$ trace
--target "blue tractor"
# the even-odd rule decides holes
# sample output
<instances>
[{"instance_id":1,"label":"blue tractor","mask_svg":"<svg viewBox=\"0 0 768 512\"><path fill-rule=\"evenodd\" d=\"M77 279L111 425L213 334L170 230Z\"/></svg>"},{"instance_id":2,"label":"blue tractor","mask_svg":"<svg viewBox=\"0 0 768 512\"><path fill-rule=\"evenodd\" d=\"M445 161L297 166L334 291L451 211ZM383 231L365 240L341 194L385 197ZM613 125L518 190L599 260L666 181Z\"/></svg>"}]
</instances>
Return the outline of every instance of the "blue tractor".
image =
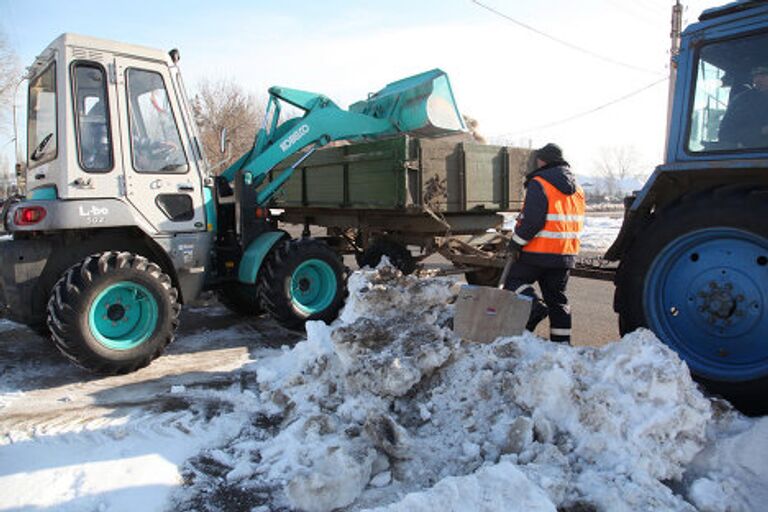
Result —
<instances>
[{"instance_id":1,"label":"blue tractor","mask_svg":"<svg viewBox=\"0 0 768 512\"><path fill-rule=\"evenodd\" d=\"M740 1L702 12L698 23L688 26L682 35L680 49L674 64L676 68L665 158L639 193L628 199L625 220L619 236L605 256L607 260L620 261L615 280L614 310L618 313L622 335L642 326L649 328L686 361L694 375L713 392L721 394L743 408L765 407L768 385L768 3L759 1Z\"/></svg>"}]
</instances>

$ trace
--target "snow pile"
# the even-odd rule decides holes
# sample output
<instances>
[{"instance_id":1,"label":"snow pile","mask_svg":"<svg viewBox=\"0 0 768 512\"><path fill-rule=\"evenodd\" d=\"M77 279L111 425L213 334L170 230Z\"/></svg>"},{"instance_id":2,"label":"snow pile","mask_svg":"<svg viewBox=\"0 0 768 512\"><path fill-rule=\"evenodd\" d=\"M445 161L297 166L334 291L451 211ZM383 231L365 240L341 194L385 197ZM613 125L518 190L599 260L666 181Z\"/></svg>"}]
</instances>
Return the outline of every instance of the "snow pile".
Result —
<instances>
[{"instance_id":1,"label":"snow pile","mask_svg":"<svg viewBox=\"0 0 768 512\"><path fill-rule=\"evenodd\" d=\"M307 324L307 340L273 360L256 363L259 403L250 423L228 445L204 452L188 467L192 490L207 493L223 486L248 496L268 496L271 509L286 507L308 511L357 510L373 507L391 511L412 510L693 510L692 505L662 482L681 479L687 466L705 444L712 406L695 387L684 364L649 332L639 332L604 348L573 348L543 341L530 334L485 345L461 342L451 331L453 282L447 279L418 280L381 265L377 270L357 272L350 280L350 299L340 319L330 327L318 322ZM216 460L214 479L201 468L201 460ZM700 479L709 474L703 466Z\"/></svg>"},{"instance_id":2,"label":"snow pile","mask_svg":"<svg viewBox=\"0 0 768 512\"><path fill-rule=\"evenodd\" d=\"M712 426L711 436L715 441L697 455L686 472L685 479L688 485L688 496L691 502L701 510L716 512L763 510L768 502L768 433L768 416L753 421L729 411Z\"/></svg>"}]
</instances>

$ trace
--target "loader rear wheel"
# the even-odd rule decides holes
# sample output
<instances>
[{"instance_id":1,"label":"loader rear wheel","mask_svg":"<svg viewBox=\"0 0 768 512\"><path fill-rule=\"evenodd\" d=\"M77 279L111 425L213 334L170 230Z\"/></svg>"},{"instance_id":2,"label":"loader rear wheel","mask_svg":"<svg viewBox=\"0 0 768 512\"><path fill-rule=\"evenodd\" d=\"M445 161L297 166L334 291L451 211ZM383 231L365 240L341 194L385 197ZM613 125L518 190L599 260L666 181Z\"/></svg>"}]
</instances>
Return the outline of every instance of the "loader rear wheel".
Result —
<instances>
[{"instance_id":1,"label":"loader rear wheel","mask_svg":"<svg viewBox=\"0 0 768 512\"><path fill-rule=\"evenodd\" d=\"M639 327L648 327L685 360L694 376L712 392L723 395L745 412L768 412L764 390L768 382L768 237L768 227L764 220L768 214L768 190L748 190L729 187L687 198L657 214L655 219L637 239L620 266L616 278L616 309L620 316L620 328L622 335Z\"/></svg>"},{"instance_id":2,"label":"loader rear wheel","mask_svg":"<svg viewBox=\"0 0 768 512\"><path fill-rule=\"evenodd\" d=\"M403 244L388 238L382 238L374 241L362 254L358 259L358 265L362 267L366 266L374 268L380 263L382 257L386 256L389 260L391 264L405 274L410 274L416 269L416 262L408 248Z\"/></svg>"},{"instance_id":3,"label":"loader rear wheel","mask_svg":"<svg viewBox=\"0 0 768 512\"><path fill-rule=\"evenodd\" d=\"M264 313L264 309L261 302L261 295L257 285L250 285L238 282L225 284L217 293L218 300L229 309L235 313L242 316L257 316Z\"/></svg>"},{"instance_id":4,"label":"loader rear wheel","mask_svg":"<svg viewBox=\"0 0 768 512\"><path fill-rule=\"evenodd\" d=\"M91 371L107 374L120 374L132 372L147 365L161 354L167 345L173 341L179 314L178 292L167 274L163 273L159 266L143 257L132 253L111 251L90 256L68 269L54 286L48 304L48 323L54 343L63 354L80 366Z\"/></svg>"},{"instance_id":5,"label":"loader rear wheel","mask_svg":"<svg viewBox=\"0 0 768 512\"><path fill-rule=\"evenodd\" d=\"M346 270L336 252L321 241L307 238L279 243L268 256L261 282L262 303L269 314L284 327L295 330L301 330L307 320L321 320L329 324L337 317L346 296Z\"/></svg>"}]
</instances>

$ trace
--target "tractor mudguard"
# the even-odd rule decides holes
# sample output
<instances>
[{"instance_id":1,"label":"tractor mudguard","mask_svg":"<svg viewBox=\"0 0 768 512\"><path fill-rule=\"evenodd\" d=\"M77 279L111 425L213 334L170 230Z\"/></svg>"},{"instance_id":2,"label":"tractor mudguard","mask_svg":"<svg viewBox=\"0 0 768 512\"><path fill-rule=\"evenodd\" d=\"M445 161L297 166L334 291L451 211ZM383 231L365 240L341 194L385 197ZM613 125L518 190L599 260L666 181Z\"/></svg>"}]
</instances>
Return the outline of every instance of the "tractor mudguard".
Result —
<instances>
[{"instance_id":1,"label":"tractor mudguard","mask_svg":"<svg viewBox=\"0 0 768 512\"><path fill-rule=\"evenodd\" d=\"M258 274L266 256L279 241L289 236L284 230L263 233L250 243L246 249L240 262L238 270L238 280L245 284L255 284L257 279Z\"/></svg>"}]
</instances>

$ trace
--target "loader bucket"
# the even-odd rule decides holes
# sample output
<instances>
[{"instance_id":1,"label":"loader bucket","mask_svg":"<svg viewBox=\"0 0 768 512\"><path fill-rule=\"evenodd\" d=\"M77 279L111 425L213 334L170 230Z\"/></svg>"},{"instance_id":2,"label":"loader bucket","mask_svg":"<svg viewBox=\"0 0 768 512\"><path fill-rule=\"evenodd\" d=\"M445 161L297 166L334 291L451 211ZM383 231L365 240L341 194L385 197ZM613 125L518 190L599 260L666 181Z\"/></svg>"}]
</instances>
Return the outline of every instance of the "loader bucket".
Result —
<instances>
[{"instance_id":1,"label":"loader bucket","mask_svg":"<svg viewBox=\"0 0 768 512\"><path fill-rule=\"evenodd\" d=\"M464 125L453 95L448 77L443 71L436 69L391 83L379 92L370 95L368 99L353 104L349 107L350 111L388 120L393 126L393 133L407 133L419 136L431 137L464 130Z\"/></svg>"}]
</instances>

